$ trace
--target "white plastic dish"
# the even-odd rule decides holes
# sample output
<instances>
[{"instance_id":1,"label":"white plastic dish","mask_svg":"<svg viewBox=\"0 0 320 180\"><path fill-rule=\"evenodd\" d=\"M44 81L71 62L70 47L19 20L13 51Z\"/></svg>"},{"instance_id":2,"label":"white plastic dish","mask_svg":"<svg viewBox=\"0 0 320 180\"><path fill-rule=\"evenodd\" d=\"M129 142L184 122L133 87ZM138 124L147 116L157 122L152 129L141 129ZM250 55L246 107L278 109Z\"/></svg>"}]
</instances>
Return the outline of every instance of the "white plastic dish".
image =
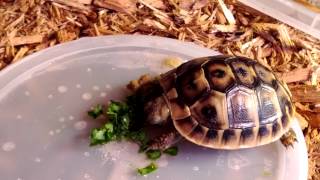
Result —
<instances>
[{"instance_id":1,"label":"white plastic dish","mask_svg":"<svg viewBox=\"0 0 320 180\"><path fill-rule=\"evenodd\" d=\"M320 13L315 12L310 10L301 4L296 2L293 0L238 0L242 3L276 19L293 27L301 31L311 35L319 39L320 39Z\"/></svg>"},{"instance_id":2,"label":"white plastic dish","mask_svg":"<svg viewBox=\"0 0 320 180\"><path fill-rule=\"evenodd\" d=\"M186 60L198 57L218 54L217 52L197 46L191 43L185 43L172 39L147 36L133 36L123 35L105 37L85 38L72 42L56 46L36 53L7 68L0 72L0 171L1 179L8 180L38 180L42 179L51 180L90 180L151 179L212 179L227 180L231 179L244 180L306 180L308 167L307 162L307 152L303 135L296 121L293 126L298 138L298 143L294 144L293 148L286 149L278 142L256 148L228 151L206 149L184 141L179 144L180 151L177 157L162 156L156 163L160 166L158 171L145 177L138 176L135 171L137 167L142 167L150 163L143 154L138 154L136 145L128 143L113 143L103 146L89 147L88 136L91 128L99 125L99 121L94 121L87 117L86 112L90 107L98 103L105 103L111 99L122 99L126 92L124 87L129 80L136 78L145 73L159 73L169 70L162 65L162 59L170 56L179 57Z\"/></svg>"}]
</instances>

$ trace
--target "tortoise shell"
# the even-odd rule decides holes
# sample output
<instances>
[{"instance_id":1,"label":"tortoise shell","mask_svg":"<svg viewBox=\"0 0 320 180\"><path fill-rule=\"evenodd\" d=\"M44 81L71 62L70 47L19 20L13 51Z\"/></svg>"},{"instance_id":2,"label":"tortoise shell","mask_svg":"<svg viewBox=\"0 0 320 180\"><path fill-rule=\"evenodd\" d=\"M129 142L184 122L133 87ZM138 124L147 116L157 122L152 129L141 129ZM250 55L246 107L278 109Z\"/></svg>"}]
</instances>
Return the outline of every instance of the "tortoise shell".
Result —
<instances>
[{"instance_id":1,"label":"tortoise shell","mask_svg":"<svg viewBox=\"0 0 320 180\"><path fill-rule=\"evenodd\" d=\"M160 76L160 84L163 89L165 98L171 112L171 117L176 130L189 141L202 146L218 149L234 149L252 147L266 144L279 139L288 129L293 118L294 110L291 99L291 95L285 84L280 82L270 70L261 64L253 60L244 57L212 56L191 60L168 72Z\"/></svg>"}]
</instances>

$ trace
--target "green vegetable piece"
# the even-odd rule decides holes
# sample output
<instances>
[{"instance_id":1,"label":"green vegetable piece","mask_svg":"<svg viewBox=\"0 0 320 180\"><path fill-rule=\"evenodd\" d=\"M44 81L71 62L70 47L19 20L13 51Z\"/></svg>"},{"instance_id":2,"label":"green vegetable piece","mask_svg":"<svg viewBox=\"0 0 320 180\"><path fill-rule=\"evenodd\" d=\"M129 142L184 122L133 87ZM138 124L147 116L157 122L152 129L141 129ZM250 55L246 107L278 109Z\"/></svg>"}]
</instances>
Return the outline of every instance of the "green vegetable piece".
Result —
<instances>
[{"instance_id":1,"label":"green vegetable piece","mask_svg":"<svg viewBox=\"0 0 320 180\"><path fill-rule=\"evenodd\" d=\"M163 152L167 154L172 156L176 156L178 153L178 147L174 146L172 147L170 147L164 150Z\"/></svg>"},{"instance_id":2,"label":"green vegetable piece","mask_svg":"<svg viewBox=\"0 0 320 180\"><path fill-rule=\"evenodd\" d=\"M94 119L98 118L99 116L103 114L103 109L102 105L98 104L100 105L96 105L91 111L88 111L88 115Z\"/></svg>"},{"instance_id":3,"label":"green vegetable piece","mask_svg":"<svg viewBox=\"0 0 320 180\"><path fill-rule=\"evenodd\" d=\"M128 106L124 103L115 101L111 101L111 102L108 107L107 110L107 114L110 115L114 115L128 113Z\"/></svg>"},{"instance_id":4,"label":"green vegetable piece","mask_svg":"<svg viewBox=\"0 0 320 180\"><path fill-rule=\"evenodd\" d=\"M146 167L137 169L138 173L141 175L146 175L150 173L155 171L156 169L157 171L157 167L156 164L152 162L152 163L147 166Z\"/></svg>"},{"instance_id":5,"label":"green vegetable piece","mask_svg":"<svg viewBox=\"0 0 320 180\"><path fill-rule=\"evenodd\" d=\"M110 122L114 125L114 129L115 133L116 134L118 135L117 138L120 139L126 134L128 133L129 129L129 127L130 119L128 114L129 110L128 106L124 103L121 102L111 101L107 109L107 115Z\"/></svg>"},{"instance_id":6,"label":"green vegetable piece","mask_svg":"<svg viewBox=\"0 0 320 180\"><path fill-rule=\"evenodd\" d=\"M151 160L155 160L161 157L161 151L159 150L148 150L146 153L147 157Z\"/></svg>"},{"instance_id":7,"label":"green vegetable piece","mask_svg":"<svg viewBox=\"0 0 320 180\"><path fill-rule=\"evenodd\" d=\"M104 128L108 131L113 132L113 124L111 123L106 123L104 126Z\"/></svg>"},{"instance_id":8,"label":"green vegetable piece","mask_svg":"<svg viewBox=\"0 0 320 180\"><path fill-rule=\"evenodd\" d=\"M90 136L90 144L91 146L99 144L102 144L106 140L104 135L106 131L106 130L102 128L103 129L101 129L95 128L97 129L93 129Z\"/></svg>"},{"instance_id":9,"label":"green vegetable piece","mask_svg":"<svg viewBox=\"0 0 320 180\"><path fill-rule=\"evenodd\" d=\"M111 101L105 111L103 110L104 106L100 105L95 106L92 110L88 112L89 116L96 118L103 114L107 116L108 122L103 127L97 128L92 130L90 137L90 145L95 145L107 143L114 140L120 140L125 139L133 141L137 143L142 147L145 148L147 143L147 137L145 133L142 129L142 125L143 121L139 121L141 115L142 117L141 110L137 111L138 107L138 102L138 98L135 96L130 96L126 102Z\"/></svg>"},{"instance_id":10,"label":"green vegetable piece","mask_svg":"<svg viewBox=\"0 0 320 180\"><path fill-rule=\"evenodd\" d=\"M115 135L113 129L113 125L111 123L107 123L101 128L97 128L92 130L90 137L90 144L91 146L95 145L102 144L106 143L114 139L115 137Z\"/></svg>"},{"instance_id":11,"label":"green vegetable piece","mask_svg":"<svg viewBox=\"0 0 320 180\"><path fill-rule=\"evenodd\" d=\"M104 125L105 130L106 128L105 138L107 141L111 141L111 140L115 139L116 134L114 134L114 130L113 125L114 124L108 123Z\"/></svg>"},{"instance_id":12,"label":"green vegetable piece","mask_svg":"<svg viewBox=\"0 0 320 180\"><path fill-rule=\"evenodd\" d=\"M130 122L128 114L125 114L118 119L120 119L120 123L118 124L121 124L120 129L127 131L129 130L129 124Z\"/></svg>"},{"instance_id":13,"label":"green vegetable piece","mask_svg":"<svg viewBox=\"0 0 320 180\"><path fill-rule=\"evenodd\" d=\"M142 130L138 130L140 131L134 131L130 132L127 134L127 138L142 145L146 144L148 141L148 139L146 133Z\"/></svg>"}]
</instances>

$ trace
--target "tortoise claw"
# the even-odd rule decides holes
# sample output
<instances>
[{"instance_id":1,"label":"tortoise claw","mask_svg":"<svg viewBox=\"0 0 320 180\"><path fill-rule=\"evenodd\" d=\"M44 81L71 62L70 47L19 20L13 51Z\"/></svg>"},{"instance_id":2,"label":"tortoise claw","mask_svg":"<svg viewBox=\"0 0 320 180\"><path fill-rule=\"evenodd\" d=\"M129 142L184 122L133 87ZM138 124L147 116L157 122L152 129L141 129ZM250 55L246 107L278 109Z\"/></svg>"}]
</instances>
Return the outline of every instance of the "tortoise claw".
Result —
<instances>
[{"instance_id":1,"label":"tortoise claw","mask_svg":"<svg viewBox=\"0 0 320 180\"><path fill-rule=\"evenodd\" d=\"M295 132L294 133L293 129L290 128L288 132L283 135L280 139L281 143L286 147L284 148L288 148L290 145L293 149L293 145L296 141L297 143L297 140Z\"/></svg>"}]
</instances>

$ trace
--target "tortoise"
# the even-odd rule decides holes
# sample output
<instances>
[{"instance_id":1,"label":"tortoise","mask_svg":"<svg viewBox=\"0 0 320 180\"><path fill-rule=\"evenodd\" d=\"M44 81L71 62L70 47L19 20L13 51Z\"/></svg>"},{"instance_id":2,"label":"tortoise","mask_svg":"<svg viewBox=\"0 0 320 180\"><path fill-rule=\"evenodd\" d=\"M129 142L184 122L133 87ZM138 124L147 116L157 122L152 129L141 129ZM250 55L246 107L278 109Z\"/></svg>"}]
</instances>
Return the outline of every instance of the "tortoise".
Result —
<instances>
[{"instance_id":1,"label":"tortoise","mask_svg":"<svg viewBox=\"0 0 320 180\"><path fill-rule=\"evenodd\" d=\"M188 61L176 68L158 76L157 78L141 86L136 92L139 97L143 99L143 109L145 121L149 124L156 125L162 125L168 130L148 143L150 149L164 149L169 147L176 143L182 137L198 145L215 149L235 149L255 147L270 143L282 138L284 145L292 145L295 139L293 131L289 131L291 122L293 121L295 110L291 98L291 94L285 83L281 82L267 67L254 60L244 57L220 55L218 56L202 57Z\"/></svg>"}]
</instances>

